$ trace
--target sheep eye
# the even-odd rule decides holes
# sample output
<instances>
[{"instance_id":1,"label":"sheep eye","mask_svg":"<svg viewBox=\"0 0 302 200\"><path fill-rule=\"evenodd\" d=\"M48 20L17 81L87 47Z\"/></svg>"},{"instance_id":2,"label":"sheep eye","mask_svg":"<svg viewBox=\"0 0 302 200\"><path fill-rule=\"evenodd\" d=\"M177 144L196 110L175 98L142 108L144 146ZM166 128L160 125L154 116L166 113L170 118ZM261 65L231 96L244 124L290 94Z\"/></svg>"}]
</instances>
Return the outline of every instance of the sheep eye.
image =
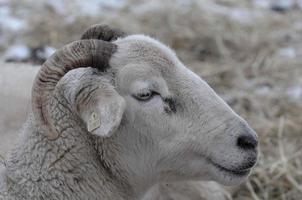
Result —
<instances>
[{"instance_id":1,"label":"sheep eye","mask_svg":"<svg viewBox=\"0 0 302 200\"><path fill-rule=\"evenodd\" d=\"M145 101L150 99L154 96L155 92L149 91L145 91L140 93L139 92L136 96L135 94L135 98L141 101Z\"/></svg>"}]
</instances>

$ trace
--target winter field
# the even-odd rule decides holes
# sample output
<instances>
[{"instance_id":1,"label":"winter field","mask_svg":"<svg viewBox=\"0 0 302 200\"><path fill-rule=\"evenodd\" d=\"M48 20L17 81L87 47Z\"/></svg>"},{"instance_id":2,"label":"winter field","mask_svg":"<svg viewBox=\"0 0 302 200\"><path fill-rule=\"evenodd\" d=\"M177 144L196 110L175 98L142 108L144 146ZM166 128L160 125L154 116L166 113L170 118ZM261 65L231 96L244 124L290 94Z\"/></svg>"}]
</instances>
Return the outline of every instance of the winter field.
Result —
<instances>
[{"instance_id":1,"label":"winter field","mask_svg":"<svg viewBox=\"0 0 302 200\"><path fill-rule=\"evenodd\" d=\"M269 200L302 199L302 1L298 0L271 1L267 0L165 0L113 0L107 1L103 0L80 1L54 0L35 1L31 0L0 0L0 161L17 140L18 131L22 126L30 109L30 94L32 82L40 64L58 48L65 44L78 39L85 29L95 23L109 24L131 33L144 33L152 36L167 44L176 51L182 62L206 80L224 100L256 130L260 139L260 156L258 164L247 182L237 187L225 188L212 183L179 183L166 188L167 199L184 199L193 200L202 199Z\"/></svg>"}]
</instances>

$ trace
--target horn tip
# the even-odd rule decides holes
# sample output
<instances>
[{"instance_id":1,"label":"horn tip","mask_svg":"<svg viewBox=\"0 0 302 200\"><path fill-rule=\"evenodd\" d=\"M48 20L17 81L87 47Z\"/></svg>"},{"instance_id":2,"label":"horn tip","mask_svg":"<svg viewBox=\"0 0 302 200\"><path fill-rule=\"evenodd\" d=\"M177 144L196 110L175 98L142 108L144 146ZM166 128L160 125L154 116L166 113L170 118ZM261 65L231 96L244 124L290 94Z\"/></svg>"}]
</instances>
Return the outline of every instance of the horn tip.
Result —
<instances>
[{"instance_id":1,"label":"horn tip","mask_svg":"<svg viewBox=\"0 0 302 200\"><path fill-rule=\"evenodd\" d=\"M117 28L114 28L108 25L102 24L97 24L90 26L84 33L81 37L81 39L96 39L110 42L116 40L117 38L122 37L126 35L123 31Z\"/></svg>"}]
</instances>

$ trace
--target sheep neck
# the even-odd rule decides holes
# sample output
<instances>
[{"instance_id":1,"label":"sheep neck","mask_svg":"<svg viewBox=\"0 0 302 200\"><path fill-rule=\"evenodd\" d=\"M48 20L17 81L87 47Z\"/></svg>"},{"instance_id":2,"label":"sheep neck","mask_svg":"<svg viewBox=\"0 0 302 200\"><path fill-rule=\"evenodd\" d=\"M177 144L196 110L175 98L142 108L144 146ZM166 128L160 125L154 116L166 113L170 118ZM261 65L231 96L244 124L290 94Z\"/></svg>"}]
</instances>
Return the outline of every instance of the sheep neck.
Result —
<instances>
[{"instance_id":1,"label":"sheep neck","mask_svg":"<svg viewBox=\"0 0 302 200\"><path fill-rule=\"evenodd\" d=\"M108 173L105 163L101 163L94 146L92 137L87 133L79 121L62 117L60 124L66 124L66 127L59 127L62 129L60 137L56 140L50 141L43 133L44 129L35 124L32 116L23 129L23 137L17 147L11 154L7 160L6 166L7 170L7 186L10 190L10 197L17 199L33 199L37 198L46 199L88 199L103 199L101 200L112 199L120 200L127 199L135 199L127 189L129 188L125 183L115 179L117 177Z\"/></svg>"},{"instance_id":2,"label":"sheep neck","mask_svg":"<svg viewBox=\"0 0 302 200\"><path fill-rule=\"evenodd\" d=\"M49 104L50 108L50 112L54 125L60 136L55 140L49 140L44 132L50 130L37 124L32 114L23 129L22 138L15 150L12 152L7 161L7 188L10 188L10 198L19 199L18 195L22 195L21 199L49 198L56 199L90 199L100 199L104 200L109 199L121 200L126 199L139 199L151 185L142 184L147 182L141 174L132 174L130 169L125 168L125 163L120 162L120 152L129 149L122 146L118 146L116 141L124 139L118 136L126 134L118 131L111 138L103 139L94 136L87 132L86 128L79 117L75 114L73 108L69 107L68 99L54 96L53 100Z\"/></svg>"},{"instance_id":3,"label":"sheep neck","mask_svg":"<svg viewBox=\"0 0 302 200\"><path fill-rule=\"evenodd\" d=\"M145 143L144 150L148 151L148 155L152 155L152 152L149 151L148 145L152 143L147 141L149 138L142 137L143 134L134 130L124 129L122 124L121 126L111 137L103 139L96 136L93 140L97 149L98 155L101 162L105 164L110 170L111 174L115 175L116 179L120 183L124 184L128 190L123 192L127 195L133 196L129 199L141 199L148 190L154 185L160 181L156 174L155 165L152 169L148 168L153 164L157 163L152 161L156 159L151 156L150 158L143 157L147 154L143 153L137 155L136 153L137 158L133 155L133 151L137 151L135 143L139 143L146 139ZM130 138L132 143L128 143Z\"/></svg>"}]
</instances>

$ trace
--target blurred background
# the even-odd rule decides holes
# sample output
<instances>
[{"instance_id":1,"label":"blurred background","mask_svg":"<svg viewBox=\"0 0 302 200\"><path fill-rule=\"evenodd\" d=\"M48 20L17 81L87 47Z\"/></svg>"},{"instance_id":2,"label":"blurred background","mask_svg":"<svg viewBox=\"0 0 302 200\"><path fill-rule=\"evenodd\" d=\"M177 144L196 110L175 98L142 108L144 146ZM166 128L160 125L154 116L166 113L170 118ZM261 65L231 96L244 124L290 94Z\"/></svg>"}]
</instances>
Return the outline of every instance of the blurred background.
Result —
<instances>
[{"instance_id":1,"label":"blurred background","mask_svg":"<svg viewBox=\"0 0 302 200\"><path fill-rule=\"evenodd\" d=\"M40 65L58 48L74 40L78 40L86 28L95 23L108 24L131 33L142 33L153 36L173 48L183 63L206 80L225 101L248 122L259 134L261 146L260 160L248 182L234 188L221 188L226 199L251 199L255 200L266 199L283 199L302 200L302 0L91 0L87 1L73 0L0 0L0 153L3 158L16 141L18 131L22 126L30 107L30 92L33 79ZM192 194L199 188L198 184L193 183L180 187L186 196L181 199L205 199L201 195ZM176 187L168 192L179 192ZM218 199L216 197L206 199Z\"/></svg>"}]
</instances>

